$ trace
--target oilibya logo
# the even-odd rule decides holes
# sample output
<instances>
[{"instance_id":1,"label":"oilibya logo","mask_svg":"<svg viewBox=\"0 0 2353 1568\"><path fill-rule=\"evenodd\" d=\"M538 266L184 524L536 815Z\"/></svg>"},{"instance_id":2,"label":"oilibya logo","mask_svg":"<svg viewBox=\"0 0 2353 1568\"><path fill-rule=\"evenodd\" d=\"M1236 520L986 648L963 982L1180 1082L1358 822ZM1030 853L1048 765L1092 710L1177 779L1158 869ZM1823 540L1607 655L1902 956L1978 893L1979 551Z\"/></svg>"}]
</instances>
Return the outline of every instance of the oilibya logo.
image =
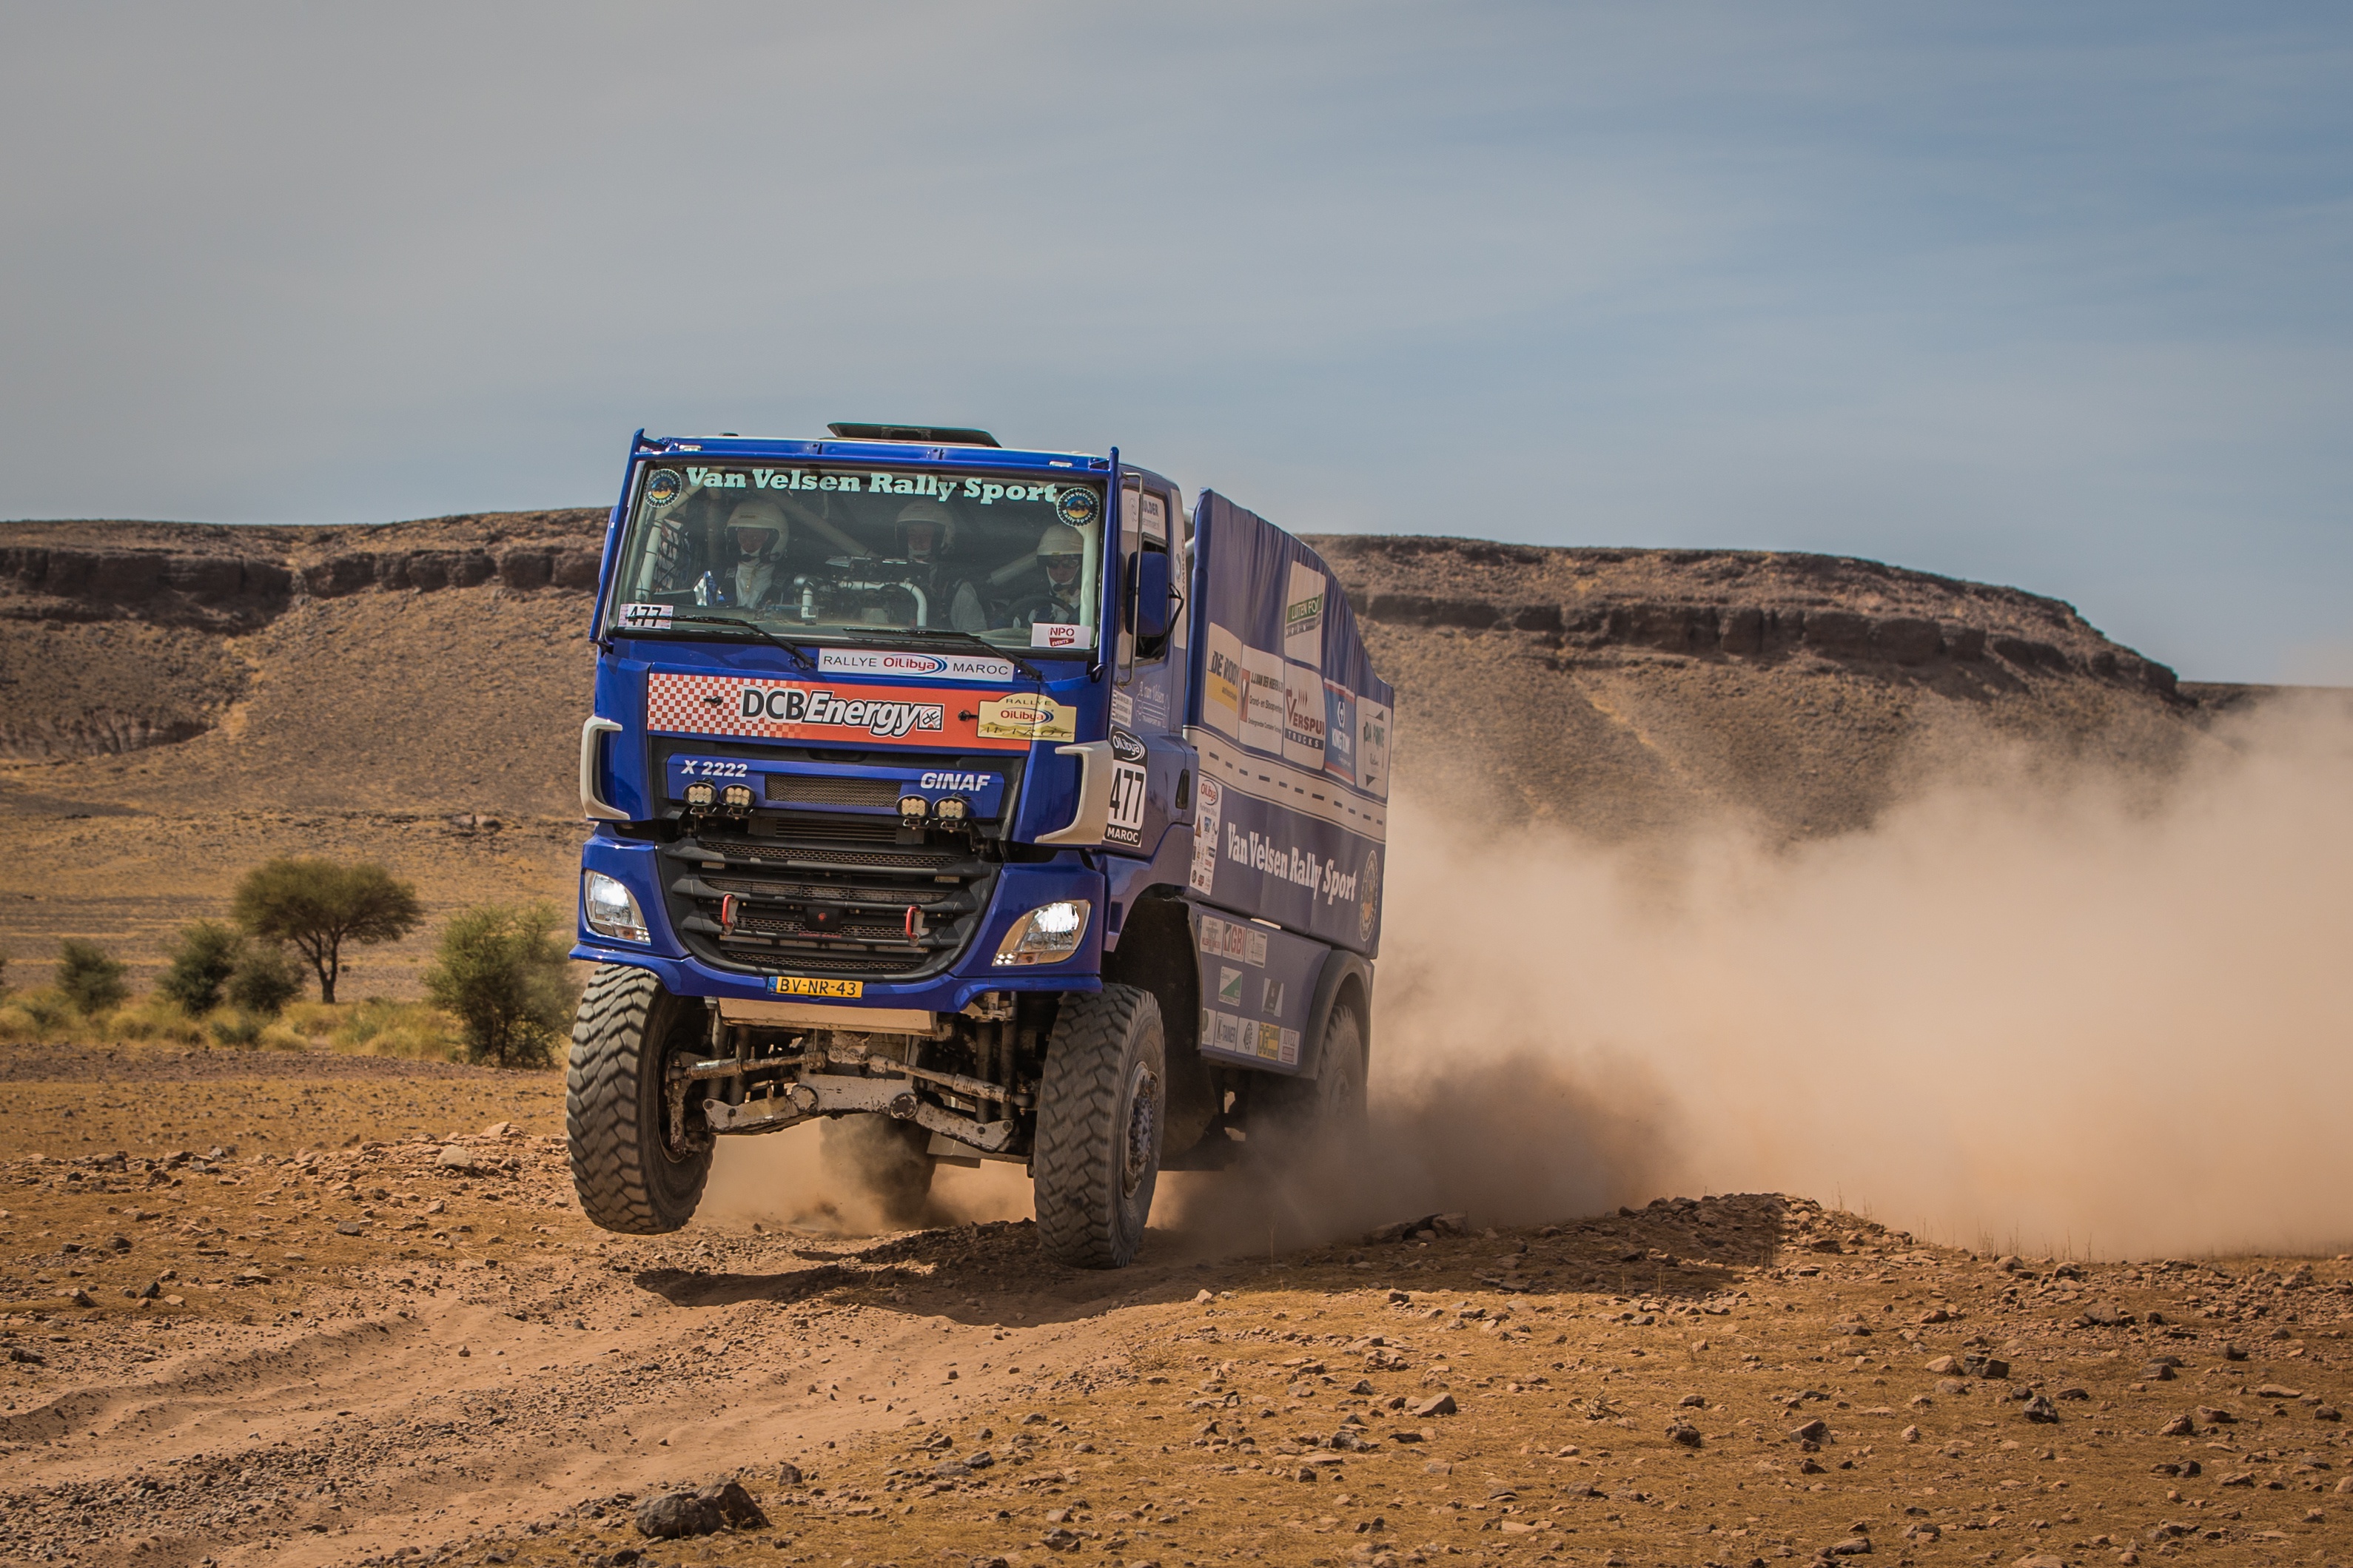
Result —
<instances>
[{"instance_id":1,"label":"oilibya logo","mask_svg":"<svg viewBox=\"0 0 2353 1568\"><path fill-rule=\"evenodd\" d=\"M1141 740L1125 731L1113 727L1110 734L1110 742L1114 757L1124 762L1134 763L1144 761L1147 751Z\"/></svg>"}]
</instances>

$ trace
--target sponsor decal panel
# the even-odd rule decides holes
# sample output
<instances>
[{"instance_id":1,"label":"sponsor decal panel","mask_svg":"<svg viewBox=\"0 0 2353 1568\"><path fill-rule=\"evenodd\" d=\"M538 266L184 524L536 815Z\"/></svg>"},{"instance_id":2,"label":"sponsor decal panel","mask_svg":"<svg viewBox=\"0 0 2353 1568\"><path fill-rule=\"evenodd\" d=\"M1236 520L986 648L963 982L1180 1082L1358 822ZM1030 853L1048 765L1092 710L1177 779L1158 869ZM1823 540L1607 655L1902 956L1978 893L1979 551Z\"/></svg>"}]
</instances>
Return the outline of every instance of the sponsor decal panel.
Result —
<instances>
[{"instance_id":1,"label":"sponsor decal panel","mask_svg":"<svg viewBox=\"0 0 2353 1568\"><path fill-rule=\"evenodd\" d=\"M1245 678L1240 741L1249 747L1275 755L1282 755L1284 662L1278 655L1252 647L1244 647L1242 657Z\"/></svg>"},{"instance_id":2,"label":"sponsor decal panel","mask_svg":"<svg viewBox=\"0 0 2353 1568\"><path fill-rule=\"evenodd\" d=\"M1160 494L1147 489L1139 492L1138 519L1142 534L1145 538L1166 542L1167 538L1167 516L1166 500Z\"/></svg>"},{"instance_id":3,"label":"sponsor decal panel","mask_svg":"<svg viewBox=\"0 0 2353 1568\"><path fill-rule=\"evenodd\" d=\"M1198 785L1197 816L1188 884L1194 891L1206 895L1213 891L1218 864L1223 788L1217 781L1202 778Z\"/></svg>"},{"instance_id":4,"label":"sponsor decal panel","mask_svg":"<svg viewBox=\"0 0 2353 1568\"><path fill-rule=\"evenodd\" d=\"M1392 717L1390 708L1358 696L1355 700L1356 782L1360 788L1384 800L1388 795L1388 758Z\"/></svg>"},{"instance_id":5,"label":"sponsor decal panel","mask_svg":"<svg viewBox=\"0 0 2353 1568\"><path fill-rule=\"evenodd\" d=\"M1257 915L1286 930L1369 953L1377 949L1380 856L1377 844L1340 826L1239 791L1228 784L1220 791L1215 829L1197 819L1194 890L1221 907ZM1215 860L1206 879L1199 875L1204 846L1215 844ZM1263 928L1235 924L1245 942L1270 934Z\"/></svg>"},{"instance_id":6,"label":"sponsor decal panel","mask_svg":"<svg viewBox=\"0 0 2353 1568\"><path fill-rule=\"evenodd\" d=\"M1026 746L1031 739L1071 739L1071 710L1043 698L986 697L977 691L912 692L906 688L831 681L796 681L656 670L647 677L647 726L652 732L798 741L851 742L872 744L1011 750ZM1034 735L1002 725L995 731L967 714L985 720L993 706L1019 702L1054 710L1062 731L1052 735L1052 721Z\"/></svg>"},{"instance_id":7,"label":"sponsor decal panel","mask_svg":"<svg viewBox=\"0 0 2353 1568\"><path fill-rule=\"evenodd\" d=\"M959 679L1003 682L1011 680L1017 671L1009 660L968 655L938 655L916 651L823 647L817 650L819 673L925 679Z\"/></svg>"},{"instance_id":8,"label":"sponsor decal panel","mask_svg":"<svg viewBox=\"0 0 2353 1568\"><path fill-rule=\"evenodd\" d=\"M1324 681L1313 668L1300 664L1286 664L1283 695L1282 752L1285 760L1314 772L1322 772L1325 764L1327 714Z\"/></svg>"},{"instance_id":9,"label":"sponsor decal panel","mask_svg":"<svg viewBox=\"0 0 2353 1568\"><path fill-rule=\"evenodd\" d=\"M649 603L628 603L621 605L617 623L623 630L659 630L670 628L673 620L674 606L666 603L652 602Z\"/></svg>"},{"instance_id":10,"label":"sponsor decal panel","mask_svg":"<svg viewBox=\"0 0 2353 1568\"><path fill-rule=\"evenodd\" d=\"M1340 683L1327 679L1324 683L1325 721L1324 769L1327 774L1342 782L1353 784L1359 784L1356 763L1356 695Z\"/></svg>"},{"instance_id":11,"label":"sponsor decal panel","mask_svg":"<svg viewBox=\"0 0 2353 1568\"><path fill-rule=\"evenodd\" d=\"M977 734L985 742L994 743L1044 742L1072 742L1075 738L1075 708L1060 704L1044 694L1021 694L983 700L978 706Z\"/></svg>"},{"instance_id":12,"label":"sponsor decal panel","mask_svg":"<svg viewBox=\"0 0 2353 1568\"><path fill-rule=\"evenodd\" d=\"M1104 841L1140 847L1148 789L1147 750L1143 742L1130 732L1114 725L1109 733L1113 754L1110 806L1104 832Z\"/></svg>"},{"instance_id":13,"label":"sponsor decal panel","mask_svg":"<svg viewBox=\"0 0 2353 1568\"><path fill-rule=\"evenodd\" d=\"M1203 721L1207 726L1232 740L1241 740L1241 695L1246 678L1243 666L1243 646L1240 638L1227 627L1212 622L1207 631L1202 698Z\"/></svg>"},{"instance_id":14,"label":"sponsor decal panel","mask_svg":"<svg viewBox=\"0 0 2353 1568\"><path fill-rule=\"evenodd\" d=\"M1218 1000L1224 1005L1238 1006L1242 1003L1242 973L1240 969L1221 966L1217 994Z\"/></svg>"},{"instance_id":15,"label":"sponsor decal panel","mask_svg":"<svg viewBox=\"0 0 2353 1568\"><path fill-rule=\"evenodd\" d=\"M689 489L846 492L959 499L987 506L1004 502L1042 502L1053 507L1058 516L1078 527L1092 521L1100 510L1100 499L1090 487L1060 483L1034 483L923 472L754 467L733 468L686 466L685 485ZM656 505L666 505L681 494L672 471L661 470L649 480L648 496Z\"/></svg>"},{"instance_id":16,"label":"sponsor decal panel","mask_svg":"<svg viewBox=\"0 0 2353 1568\"><path fill-rule=\"evenodd\" d=\"M1030 647L1037 648L1060 648L1086 649L1094 647L1094 628L1091 626L1059 623L1037 622L1031 626Z\"/></svg>"},{"instance_id":17,"label":"sponsor decal panel","mask_svg":"<svg viewBox=\"0 0 2353 1568\"><path fill-rule=\"evenodd\" d=\"M1300 1061L1301 1030L1250 1018L1221 1009L1204 1008L1202 1016L1201 1048L1231 1055L1273 1061L1287 1067L1296 1067Z\"/></svg>"},{"instance_id":18,"label":"sponsor decal panel","mask_svg":"<svg viewBox=\"0 0 2353 1568\"><path fill-rule=\"evenodd\" d=\"M1200 951L1206 955L1218 956L1263 969L1268 960L1268 934L1265 930L1244 922L1226 921L1208 914L1201 917ZM1279 984L1274 993L1278 1008L1282 990Z\"/></svg>"},{"instance_id":19,"label":"sponsor decal panel","mask_svg":"<svg viewBox=\"0 0 2353 1568\"><path fill-rule=\"evenodd\" d=\"M1283 652L1286 658L1320 670L1326 595L1328 591L1327 580L1320 571L1295 561L1290 564L1283 615Z\"/></svg>"}]
</instances>

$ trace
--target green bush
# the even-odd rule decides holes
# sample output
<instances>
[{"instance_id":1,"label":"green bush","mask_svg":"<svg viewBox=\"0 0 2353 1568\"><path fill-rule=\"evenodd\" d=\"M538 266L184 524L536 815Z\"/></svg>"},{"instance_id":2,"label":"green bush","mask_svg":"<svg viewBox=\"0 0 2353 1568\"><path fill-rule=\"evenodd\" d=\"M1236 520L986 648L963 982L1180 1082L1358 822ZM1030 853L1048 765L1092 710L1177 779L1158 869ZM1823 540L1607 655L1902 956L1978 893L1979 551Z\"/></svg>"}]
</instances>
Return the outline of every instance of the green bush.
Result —
<instances>
[{"instance_id":1,"label":"green bush","mask_svg":"<svg viewBox=\"0 0 2353 1568\"><path fill-rule=\"evenodd\" d=\"M447 1013L428 1004L373 997L357 1004L332 1030L327 1042L332 1048L377 1056L448 1062L465 1060L468 1054L455 1022Z\"/></svg>"},{"instance_id":2,"label":"green bush","mask_svg":"<svg viewBox=\"0 0 2353 1568\"><path fill-rule=\"evenodd\" d=\"M422 978L431 999L459 1019L469 1059L504 1067L549 1065L554 1043L568 1025L575 1004L564 949L554 937L561 917L552 904L537 903L526 907L484 906L456 914L443 929L435 962Z\"/></svg>"},{"instance_id":3,"label":"green bush","mask_svg":"<svg viewBox=\"0 0 2353 1568\"><path fill-rule=\"evenodd\" d=\"M55 984L84 1016L96 1016L121 1005L129 995L124 978L126 965L110 957L96 944L76 939L66 939L61 944Z\"/></svg>"},{"instance_id":4,"label":"green bush","mask_svg":"<svg viewBox=\"0 0 2353 1568\"><path fill-rule=\"evenodd\" d=\"M251 1015L239 1012L222 1015L212 1019L209 1026L214 1039L224 1047L250 1048L255 1046L261 1037L263 1022Z\"/></svg>"},{"instance_id":5,"label":"green bush","mask_svg":"<svg viewBox=\"0 0 2353 1568\"><path fill-rule=\"evenodd\" d=\"M395 879L383 865L343 865L322 858L274 859L248 872L237 888L232 903L235 918L248 933L267 942L290 943L309 960L319 980L322 1002L334 1002L343 943L370 944L397 940L422 922L422 911L413 885Z\"/></svg>"},{"instance_id":6,"label":"green bush","mask_svg":"<svg viewBox=\"0 0 2353 1568\"><path fill-rule=\"evenodd\" d=\"M239 1010L274 1018L301 993L303 978L299 962L281 943L255 942L245 945L224 987L228 1001Z\"/></svg>"},{"instance_id":7,"label":"green bush","mask_svg":"<svg viewBox=\"0 0 2353 1568\"><path fill-rule=\"evenodd\" d=\"M242 959L246 943L243 934L233 927L213 921L199 921L183 927L167 967L155 986L158 993L192 1014L204 1015L219 1005L227 984Z\"/></svg>"}]
</instances>

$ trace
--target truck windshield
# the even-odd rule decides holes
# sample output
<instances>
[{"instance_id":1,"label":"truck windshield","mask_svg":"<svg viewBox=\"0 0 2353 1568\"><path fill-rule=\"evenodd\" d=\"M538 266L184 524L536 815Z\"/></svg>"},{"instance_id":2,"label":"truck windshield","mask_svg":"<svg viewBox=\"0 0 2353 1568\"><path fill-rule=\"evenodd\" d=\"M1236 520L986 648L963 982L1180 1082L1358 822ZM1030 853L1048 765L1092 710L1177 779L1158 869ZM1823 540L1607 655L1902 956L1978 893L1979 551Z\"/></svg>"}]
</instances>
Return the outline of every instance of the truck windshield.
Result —
<instances>
[{"instance_id":1,"label":"truck windshield","mask_svg":"<svg viewBox=\"0 0 2353 1568\"><path fill-rule=\"evenodd\" d=\"M1008 648L1092 647L1098 612L1103 499L1099 486L1031 474L979 475L859 466L679 465L646 471L620 559L608 625L615 632L698 631L697 615L723 615L772 631L822 641L828 631L870 640L877 629L959 633Z\"/></svg>"}]
</instances>

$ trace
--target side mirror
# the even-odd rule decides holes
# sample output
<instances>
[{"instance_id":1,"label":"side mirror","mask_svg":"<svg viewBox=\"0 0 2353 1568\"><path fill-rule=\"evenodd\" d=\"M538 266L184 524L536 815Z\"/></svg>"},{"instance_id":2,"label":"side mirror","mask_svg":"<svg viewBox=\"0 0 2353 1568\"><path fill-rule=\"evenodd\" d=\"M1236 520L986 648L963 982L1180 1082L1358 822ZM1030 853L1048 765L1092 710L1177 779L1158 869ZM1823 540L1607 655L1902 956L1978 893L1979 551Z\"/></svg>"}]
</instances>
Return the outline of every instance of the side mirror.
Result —
<instances>
[{"instance_id":1,"label":"side mirror","mask_svg":"<svg viewBox=\"0 0 2353 1568\"><path fill-rule=\"evenodd\" d=\"M1141 641L1155 642L1170 635L1170 555L1165 551L1141 550L1130 560L1129 586L1131 629Z\"/></svg>"}]
</instances>

